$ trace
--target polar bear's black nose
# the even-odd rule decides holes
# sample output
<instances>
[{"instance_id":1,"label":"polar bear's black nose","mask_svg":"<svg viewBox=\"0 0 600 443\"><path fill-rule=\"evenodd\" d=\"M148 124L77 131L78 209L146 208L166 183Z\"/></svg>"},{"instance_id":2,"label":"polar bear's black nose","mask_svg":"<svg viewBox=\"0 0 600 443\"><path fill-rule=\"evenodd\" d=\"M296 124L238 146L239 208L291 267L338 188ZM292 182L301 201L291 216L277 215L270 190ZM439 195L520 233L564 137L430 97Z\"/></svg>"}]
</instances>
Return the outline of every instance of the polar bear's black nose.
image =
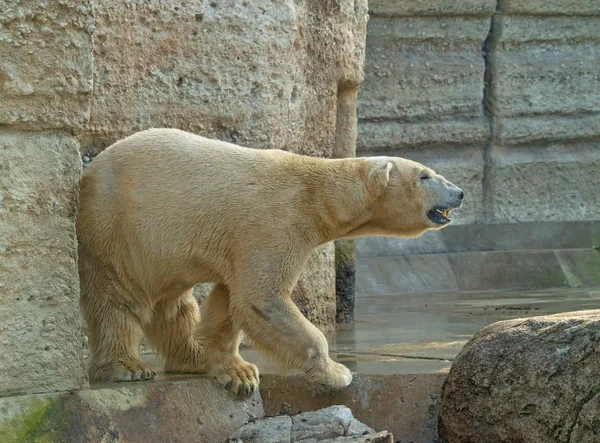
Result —
<instances>
[{"instance_id":1,"label":"polar bear's black nose","mask_svg":"<svg viewBox=\"0 0 600 443\"><path fill-rule=\"evenodd\" d=\"M463 200L465 194L464 191L461 190L458 196L459 200Z\"/></svg>"}]
</instances>

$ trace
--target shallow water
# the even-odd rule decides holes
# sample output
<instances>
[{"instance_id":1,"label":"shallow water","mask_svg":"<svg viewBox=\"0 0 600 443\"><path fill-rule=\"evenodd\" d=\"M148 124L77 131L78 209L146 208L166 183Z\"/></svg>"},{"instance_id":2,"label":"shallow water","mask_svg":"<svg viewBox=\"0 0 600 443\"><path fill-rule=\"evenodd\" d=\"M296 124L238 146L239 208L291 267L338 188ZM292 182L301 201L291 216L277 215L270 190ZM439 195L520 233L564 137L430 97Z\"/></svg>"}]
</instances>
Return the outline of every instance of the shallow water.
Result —
<instances>
[{"instance_id":1,"label":"shallow water","mask_svg":"<svg viewBox=\"0 0 600 443\"><path fill-rule=\"evenodd\" d=\"M428 373L448 370L453 359L472 336L486 326L497 321L588 309L600 309L600 288L570 289L561 288L554 290L522 291L448 292L409 294L393 294L357 297L356 320L354 324L344 325L336 332L328 335L332 357L345 364L354 372L371 374L394 373L400 374L413 373ZM241 355L258 365L262 373L283 372L267 358L248 348L244 348Z\"/></svg>"}]
</instances>

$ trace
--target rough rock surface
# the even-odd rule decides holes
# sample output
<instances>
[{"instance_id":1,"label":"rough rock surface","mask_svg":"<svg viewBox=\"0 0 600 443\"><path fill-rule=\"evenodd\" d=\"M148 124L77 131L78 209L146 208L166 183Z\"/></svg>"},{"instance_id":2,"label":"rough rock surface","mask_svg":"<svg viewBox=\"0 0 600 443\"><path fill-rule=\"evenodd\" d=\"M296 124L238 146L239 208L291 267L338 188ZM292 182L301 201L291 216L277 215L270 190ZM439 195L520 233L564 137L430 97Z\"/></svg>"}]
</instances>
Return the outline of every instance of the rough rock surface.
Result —
<instances>
[{"instance_id":1,"label":"rough rock surface","mask_svg":"<svg viewBox=\"0 0 600 443\"><path fill-rule=\"evenodd\" d=\"M86 0L64 0L47 2L27 2L0 0L0 396L74 389L83 386L85 379L82 357L84 339L78 305L79 291L75 231L77 196L81 163L76 140L70 135L79 132L89 119L89 107L92 90L92 33L94 29L92 1Z\"/></svg>"},{"instance_id":2,"label":"rough rock surface","mask_svg":"<svg viewBox=\"0 0 600 443\"><path fill-rule=\"evenodd\" d=\"M292 419L288 416L277 416L246 424L230 436L229 442L256 443L272 443L291 442Z\"/></svg>"},{"instance_id":3,"label":"rough rock surface","mask_svg":"<svg viewBox=\"0 0 600 443\"><path fill-rule=\"evenodd\" d=\"M305 2L260 0L251 2L180 2L172 0L160 0L155 2L138 2L102 1L95 5L96 29L94 37L94 73L95 83L90 122L81 138L85 149L101 148L121 137L152 126L176 127L207 136L245 144L258 148L279 148L314 155L329 155L335 142L337 97L339 89L355 88L361 83L367 8L365 1Z\"/></svg>"},{"instance_id":4,"label":"rough rock surface","mask_svg":"<svg viewBox=\"0 0 600 443\"><path fill-rule=\"evenodd\" d=\"M159 0L151 2L102 1L95 4L96 31L94 35L94 88L90 121L79 138L86 158L90 158L119 138L149 127L173 127L255 148L276 148L314 156L354 156L356 129L356 93L362 81L367 13L366 0L313 1L303 2L288 0L277 2L269 0L230 2L181 2L173 0ZM327 329L334 327L335 299L334 249L328 246L313 255L294 297L311 321Z\"/></svg>"},{"instance_id":5,"label":"rough rock surface","mask_svg":"<svg viewBox=\"0 0 600 443\"><path fill-rule=\"evenodd\" d=\"M321 410L301 413L292 417L285 415L252 422L247 424L230 436L229 443L287 443L302 442L306 443L329 442L365 443L363 442L382 443L393 442L393 436L386 431L377 433L371 428L355 419L350 409L344 406L335 405Z\"/></svg>"},{"instance_id":6,"label":"rough rock surface","mask_svg":"<svg viewBox=\"0 0 600 443\"><path fill-rule=\"evenodd\" d=\"M468 343L454 361L443 388L439 430L442 441L449 442L509 441L520 442L596 442L600 436L600 423L598 412L600 405L600 310L591 310L499 322L484 329Z\"/></svg>"},{"instance_id":7,"label":"rough rock surface","mask_svg":"<svg viewBox=\"0 0 600 443\"><path fill-rule=\"evenodd\" d=\"M250 397L240 398L227 394L212 378L197 378L174 381L139 383L120 383L100 388L79 390L72 393L67 392L0 398L0 441L4 443L41 442L196 442L206 443L223 442L236 429L248 421L263 417L264 413L259 392Z\"/></svg>"},{"instance_id":8,"label":"rough rock surface","mask_svg":"<svg viewBox=\"0 0 600 443\"><path fill-rule=\"evenodd\" d=\"M488 221L536 221L593 220L600 216L600 198L597 191L600 181L594 171L599 169L600 103L600 2L561 2L500 0L493 22L486 50L488 62L487 80L491 86L486 93L486 104L492 125L492 140L487 157L489 170L485 181ZM536 180L536 177L552 177L552 180Z\"/></svg>"},{"instance_id":9,"label":"rough rock surface","mask_svg":"<svg viewBox=\"0 0 600 443\"><path fill-rule=\"evenodd\" d=\"M89 118L89 102L92 91L92 33L94 29L92 0L68 0L37 2L18 2L7 0L0 0L0 117L0 124L6 124L23 129L68 129L74 132L80 130Z\"/></svg>"},{"instance_id":10,"label":"rough rock surface","mask_svg":"<svg viewBox=\"0 0 600 443\"><path fill-rule=\"evenodd\" d=\"M80 165L77 142L66 134L23 132L4 129L0 131L0 396L81 388L85 378L81 356L83 335L78 303L79 293L76 258L75 222Z\"/></svg>"}]
</instances>

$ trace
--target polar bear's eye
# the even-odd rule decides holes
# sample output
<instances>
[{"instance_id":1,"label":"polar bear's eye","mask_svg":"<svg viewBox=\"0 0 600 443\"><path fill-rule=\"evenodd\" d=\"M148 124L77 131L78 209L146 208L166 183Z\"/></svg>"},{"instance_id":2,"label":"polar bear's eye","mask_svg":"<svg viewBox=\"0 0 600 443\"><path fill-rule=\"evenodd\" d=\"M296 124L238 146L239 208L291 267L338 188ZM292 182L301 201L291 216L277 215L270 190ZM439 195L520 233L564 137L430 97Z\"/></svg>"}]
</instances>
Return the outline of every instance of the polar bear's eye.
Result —
<instances>
[{"instance_id":1,"label":"polar bear's eye","mask_svg":"<svg viewBox=\"0 0 600 443\"><path fill-rule=\"evenodd\" d=\"M421 175L420 179L422 180L426 180L431 179L431 176L427 175L428 174L424 174L422 175Z\"/></svg>"}]
</instances>

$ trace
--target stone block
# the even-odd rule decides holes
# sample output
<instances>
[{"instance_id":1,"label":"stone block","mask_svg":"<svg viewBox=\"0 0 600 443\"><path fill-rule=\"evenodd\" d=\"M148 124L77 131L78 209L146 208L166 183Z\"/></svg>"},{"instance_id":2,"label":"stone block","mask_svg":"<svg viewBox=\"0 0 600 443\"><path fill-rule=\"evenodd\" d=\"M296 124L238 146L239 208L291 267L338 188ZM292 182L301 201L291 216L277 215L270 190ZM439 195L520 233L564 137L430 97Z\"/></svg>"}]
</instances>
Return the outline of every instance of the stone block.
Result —
<instances>
[{"instance_id":1,"label":"stone block","mask_svg":"<svg viewBox=\"0 0 600 443\"><path fill-rule=\"evenodd\" d=\"M594 222L587 222L531 222L490 224L480 223L457 225L453 224L439 231L430 231L416 239L405 239L394 237L368 237L357 240L357 257L361 260L366 257L398 255L429 254L452 252L498 251L506 250L585 249L594 247Z\"/></svg>"},{"instance_id":2,"label":"stone block","mask_svg":"<svg viewBox=\"0 0 600 443\"><path fill-rule=\"evenodd\" d=\"M458 286L446 254L427 254L423 255L388 256L363 258L357 264L357 296L382 295L396 293L428 292L441 290L450 291L456 291Z\"/></svg>"},{"instance_id":3,"label":"stone block","mask_svg":"<svg viewBox=\"0 0 600 443\"><path fill-rule=\"evenodd\" d=\"M436 17L432 18L411 17L381 18L375 17L368 22L367 63L365 67L365 81L359 93L358 116L362 119L399 119L409 122L420 119L427 121L457 117L470 118L482 116L483 82L484 63L481 54L481 46L489 30L489 17L485 19Z\"/></svg>"},{"instance_id":4,"label":"stone block","mask_svg":"<svg viewBox=\"0 0 600 443\"><path fill-rule=\"evenodd\" d=\"M255 393L252 397L240 398L229 395L213 380L204 378L174 381L134 383L109 385L99 389L88 389L72 393L27 395L0 399L0 440L4 443L35 442L89 442L94 441L128 442L179 441L222 442L236 429L248 422L264 416L260 393Z\"/></svg>"},{"instance_id":5,"label":"stone block","mask_svg":"<svg viewBox=\"0 0 600 443\"><path fill-rule=\"evenodd\" d=\"M44 2L17 2L2 0L0 4L0 74L0 124L13 126L25 129L59 129L67 128L74 132L80 131L89 118L89 105L92 89L92 33L94 29L92 0L67 0Z\"/></svg>"},{"instance_id":6,"label":"stone block","mask_svg":"<svg viewBox=\"0 0 600 443\"><path fill-rule=\"evenodd\" d=\"M598 112L600 105L600 45L597 37L600 30L600 17L577 18L517 17L501 15L494 19L494 44L492 48L491 65L493 76L493 114L498 117L581 114Z\"/></svg>"},{"instance_id":7,"label":"stone block","mask_svg":"<svg viewBox=\"0 0 600 443\"><path fill-rule=\"evenodd\" d=\"M570 221L597 220L600 216L600 178L597 173L600 167L600 152L594 144L572 144L514 148L507 149L496 147L491 154L491 163L492 167L489 179L488 201L493 222L556 221Z\"/></svg>"},{"instance_id":8,"label":"stone block","mask_svg":"<svg viewBox=\"0 0 600 443\"><path fill-rule=\"evenodd\" d=\"M365 80L360 90L358 106L359 125L358 152L422 146L471 145L483 146L489 135L489 125L483 113L484 76L485 66L481 50L489 30L495 4L487 1L445 2L378 1L370 4L370 12L373 16L368 24Z\"/></svg>"},{"instance_id":9,"label":"stone block","mask_svg":"<svg viewBox=\"0 0 600 443\"><path fill-rule=\"evenodd\" d=\"M460 146L472 146L483 147L489 138L489 125L483 117L466 120L440 121L404 122L393 119L389 120L383 119L373 120L363 119L359 120L358 130L357 155L366 155L372 152L376 155L391 150L405 150L431 147Z\"/></svg>"},{"instance_id":10,"label":"stone block","mask_svg":"<svg viewBox=\"0 0 600 443\"><path fill-rule=\"evenodd\" d=\"M495 128L495 144L502 146L543 145L578 142L588 143L600 138L600 115L593 114L591 115L574 115L570 116L550 115L508 117L499 119L500 124Z\"/></svg>"},{"instance_id":11,"label":"stone block","mask_svg":"<svg viewBox=\"0 0 600 443\"><path fill-rule=\"evenodd\" d=\"M75 226L81 165L77 144L72 137L59 133L18 132L4 129L0 133L0 382L0 396L74 389L84 385L85 375L82 359L83 334L79 308L79 283L77 269Z\"/></svg>"},{"instance_id":12,"label":"stone block","mask_svg":"<svg viewBox=\"0 0 600 443\"><path fill-rule=\"evenodd\" d=\"M499 0L499 7L503 12L513 14L536 15L544 16L548 15L552 16L557 15L573 15L577 16L600 15L600 6L596 0L579 0L575 1L553 0Z\"/></svg>"},{"instance_id":13,"label":"stone block","mask_svg":"<svg viewBox=\"0 0 600 443\"><path fill-rule=\"evenodd\" d=\"M565 287L568 283L563 273L560 265L553 251L496 251L490 252L453 253L447 255L459 291L479 290L510 289L535 289Z\"/></svg>"},{"instance_id":14,"label":"stone block","mask_svg":"<svg viewBox=\"0 0 600 443\"><path fill-rule=\"evenodd\" d=\"M496 7L496 1L490 0L462 0L458 2L454 0L422 0L417 2L409 0L369 0L369 13L374 16L438 16L484 16L488 17L492 15Z\"/></svg>"},{"instance_id":15,"label":"stone block","mask_svg":"<svg viewBox=\"0 0 600 443\"><path fill-rule=\"evenodd\" d=\"M366 1L352 2L345 0L334 7L330 4L259 1L228 4L220 2L182 3L172 0L147 3L99 2L95 10L97 30L94 37L95 83L91 120L80 140L87 151L96 152L123 136L148 127L174 127L207 136L259 148L279 148L311 155L329 156L335 141L338 84L357 87L361 83L367 11Z\"/></svg>"}]
</instances>

